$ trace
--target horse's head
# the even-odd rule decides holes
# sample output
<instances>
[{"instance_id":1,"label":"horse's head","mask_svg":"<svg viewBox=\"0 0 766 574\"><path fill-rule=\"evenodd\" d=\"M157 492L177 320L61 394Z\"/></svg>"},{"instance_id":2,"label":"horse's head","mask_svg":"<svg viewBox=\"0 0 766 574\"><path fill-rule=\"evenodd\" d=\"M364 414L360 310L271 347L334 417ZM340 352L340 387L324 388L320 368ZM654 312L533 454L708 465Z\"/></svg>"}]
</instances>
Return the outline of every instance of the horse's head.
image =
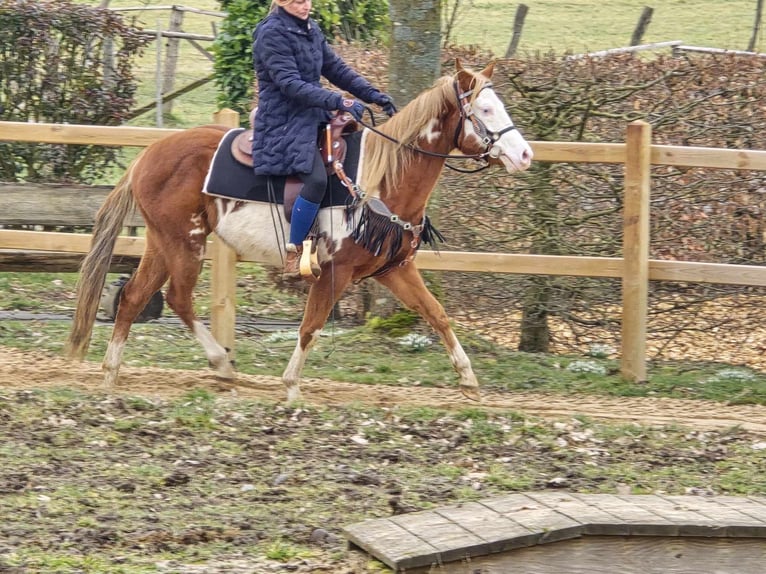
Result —
<instances>
[{"instance_id":1,"label":"horse's head","mask_svg":"<svg viewBox=\"0 0 766 574\"><path fill-rule=\"evenodd\" d=\"M510 172L526 170L530 166L533 155L531 148L514 124L503 103L492 88L491 78L495 63L491 63L479 73L463 68L459 58L456 62L456 71L454 84L461 118L455 138L455 146L465 154L482 154L489 163L504 166Z\"/></svg>"}]
</instances>

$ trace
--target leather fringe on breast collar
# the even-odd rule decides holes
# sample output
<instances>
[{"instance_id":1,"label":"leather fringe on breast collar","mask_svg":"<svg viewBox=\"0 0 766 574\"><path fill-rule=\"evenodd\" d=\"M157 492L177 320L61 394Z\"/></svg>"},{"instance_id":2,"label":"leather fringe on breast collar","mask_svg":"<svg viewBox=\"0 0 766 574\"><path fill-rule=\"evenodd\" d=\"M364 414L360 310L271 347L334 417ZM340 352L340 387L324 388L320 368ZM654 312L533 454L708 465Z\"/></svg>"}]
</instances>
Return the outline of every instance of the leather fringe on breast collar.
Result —
<instances>
[{"instance_id":1,"label":"leather fringe on breast collar","mask_svg":"<svg viewBox=\"0 0 766 574\"><path fill-rule=\"evenodd\" d=\"M378 199L374 198L361 204L355 202L347 208L347 220L353 228L351 234L354 241L375 256L385 254L386 259L393 261L400 252L404 238L404 231L412 232L411 248L410 252L417 250L424 241L438 252L437 241L444 242L444 237L431 223L429 217L425 216L420 224L416 225L403 221L393 214L383 202ZM362 210L357 219L354 214L358 208Z\"/></svg>"}]
</instances>

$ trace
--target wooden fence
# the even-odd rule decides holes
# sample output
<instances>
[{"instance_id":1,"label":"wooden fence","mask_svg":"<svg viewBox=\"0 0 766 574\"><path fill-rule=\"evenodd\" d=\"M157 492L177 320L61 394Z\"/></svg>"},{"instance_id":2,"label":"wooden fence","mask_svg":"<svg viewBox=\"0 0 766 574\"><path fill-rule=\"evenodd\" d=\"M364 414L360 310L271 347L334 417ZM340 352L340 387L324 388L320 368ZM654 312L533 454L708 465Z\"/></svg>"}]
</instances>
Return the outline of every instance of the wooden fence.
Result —
<instances>
[{"instance_id":1,"label":"wooden fence","mask_svg":"<svg viewBox=\"0 0 766 574\"><path fill-rule=\"evenodd\" d=\"M622 278L622 319L621 374L628 380L641 381L646 379L646 331L648 308L648 285L651 280L766 286L766 267L649 259L649 229L650 169L652 165L663 165L728 169L766 170L766 151L652 145L650 124L639 121L628 124L625 143L591 143L531 142L536 161L553 162L620 163L625 165L624 237L622 258L529 255L501 253L439 252L421 251L417 257L418 267L432 270ZM131 146L145 146L174 131L153 128L89 126L0 122L0 141ZM236 255L218 240L213 240L206 258L211 259L212 283L211 320L213 333L223 345L233 348L236 290ZM6 230L0 229L0 249L73 253L87 253L90 243L90 235ZM143 238L122 236L117 240L115 255L140 257L143 251ZM215 115L214 121L231 126L238 126L238 115L229 109Z\"/></svg>"}]
</instances>

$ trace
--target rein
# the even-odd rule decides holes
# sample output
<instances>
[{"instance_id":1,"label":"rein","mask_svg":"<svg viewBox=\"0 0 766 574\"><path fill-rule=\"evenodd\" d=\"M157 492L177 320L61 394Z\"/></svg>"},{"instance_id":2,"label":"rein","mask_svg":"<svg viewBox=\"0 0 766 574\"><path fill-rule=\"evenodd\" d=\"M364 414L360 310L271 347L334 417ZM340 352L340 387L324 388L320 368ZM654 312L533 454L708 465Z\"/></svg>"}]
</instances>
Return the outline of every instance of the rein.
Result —
<instances>
[{"instance_id":1,"label":"rein","mask_svg":"<svg viewBox=\"0 0 766 574\"><path fill-rule=\"evenodd\" d=\"M453 147L459 149L459 141L465 121L471 121L473 128L486 148L484 152L473 154L444 154L425 150L411 143L404 144L400 141L378 130L374 125L370 125L360 120L359 123L364 127L379 136L397 145L408 148L412 151L423 155L445 159L468 159L485 162L478 169L464 169L455 167L445 163L447 168L463 173L475 173L490 167L485 158L491 157L495 158L499 156L495 145L504 134L518 128L512 124L498 131L490 131L484 123L475 116L470 99L474 89L461 93L456 80L453 84L458 104L458 109L460 113L460 119L455 131ZM492 82L487 82L481 89L492 88Z\"/></svg>"}]
</instances>

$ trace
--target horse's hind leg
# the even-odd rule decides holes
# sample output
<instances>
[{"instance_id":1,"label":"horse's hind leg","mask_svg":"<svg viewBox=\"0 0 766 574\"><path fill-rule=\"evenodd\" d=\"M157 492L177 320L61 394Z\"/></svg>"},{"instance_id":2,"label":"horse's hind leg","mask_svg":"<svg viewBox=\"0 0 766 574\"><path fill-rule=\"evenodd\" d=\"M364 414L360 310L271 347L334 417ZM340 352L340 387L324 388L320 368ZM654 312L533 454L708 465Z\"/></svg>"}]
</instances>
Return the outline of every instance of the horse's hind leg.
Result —
<instances>
[{"instance_id":1,"label":"horse's hind leg","mask_svg":"<svg viewBox=\"0 0 766 574\"><path fill-rule=\"evenodd\" d=\"M135 273L125 285L121 293L113 331L105 355L102 365L104 373L104 383L107 389L111 389L116 384L125 344L133 322L149 301L152 295L164 284L168 277L168 273L163 259L155 250L147 248Z\"/></svg>"},{"instance_id":2,"label":"horse's hind leg","mask_svg":"<svg viewBox=\"0 0 766 574\"><path fill-rule=\"evenodd\" d=\"M210 365L215 371L217 377L228 380L233 380L236 376L227 350L217 342L203 322L197 317L193 307L193 291L196 285L202 263L196 253L180 251L170 258L170 281L168 286L166 299L168 304L171 308L192 332L202 347ZM202 253L205 248L202 244L197 252Z\"/></svg>"},{"instance_id":3,"label":"horse's hind leg","mask_svg":"<svg viewBox=\"0 0 766 574\"><path fill-rule=\"evenodd\" d=\"M427 288L419 272L413 263L395 269L375 279L389 288L393 294L399 298L404 305L421 315L439 335L449 354L452 364L460 378L460 390L467 398L480 401L479 385L468 357L453 331L443 307Z\"/></svg>"}]
</instances>

